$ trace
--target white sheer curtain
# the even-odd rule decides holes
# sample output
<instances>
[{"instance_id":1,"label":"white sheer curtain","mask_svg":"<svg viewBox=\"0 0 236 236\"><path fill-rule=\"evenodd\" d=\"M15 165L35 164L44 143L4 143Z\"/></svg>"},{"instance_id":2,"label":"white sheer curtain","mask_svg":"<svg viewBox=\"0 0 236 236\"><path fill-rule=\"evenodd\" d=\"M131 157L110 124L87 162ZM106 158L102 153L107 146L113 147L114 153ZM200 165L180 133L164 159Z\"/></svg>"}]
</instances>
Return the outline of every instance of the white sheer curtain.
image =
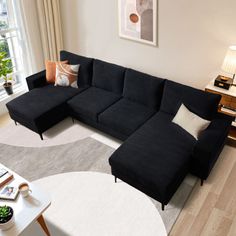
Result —
<instances>
[{"instance_id":1,"label":"white sheer curtain","mask_svg":"<svg viewBox=\"0 0 236 236\"><path fill-rule=\"evenodd\" d=\"M44 61L42 49L42 44L40 36L38 19L37 15L36 4L34 0L13 0L16 13L17 26L19 29L19 37L20 49L22 54L24 75L27 76L37 72L44 69Z\"/></svg>"},{"instance_id":2,"label":"white sheer curtain","mask_svg":"<svg viewBox=\"0 0 236 236\"><path fill-rule=\"evenodd\" d=\"M40 32L41 36L44 55L45 59L55 60L53 61L59 60L59 53L61 49L63 49L62 29L61 26L60 4L60 0L37 0L37 6L38 16L40 28Z\"/></svg>"},{"instance_id":3,"label":"white sheer curtain","mask_svg":"<svg viewBox=\"0 0 236 236\"><path fill-rule=\"evenodd\" d=\"M13 0L17 18L17 22L19 30L20 38L20 46L22 51L23 57L23 64L25 76L35 73L44 69L45 67L45 59L54 60L59 60L59 53L63 46L61 23L60 8L59 0Z\"/></svg>"}]
</instances>

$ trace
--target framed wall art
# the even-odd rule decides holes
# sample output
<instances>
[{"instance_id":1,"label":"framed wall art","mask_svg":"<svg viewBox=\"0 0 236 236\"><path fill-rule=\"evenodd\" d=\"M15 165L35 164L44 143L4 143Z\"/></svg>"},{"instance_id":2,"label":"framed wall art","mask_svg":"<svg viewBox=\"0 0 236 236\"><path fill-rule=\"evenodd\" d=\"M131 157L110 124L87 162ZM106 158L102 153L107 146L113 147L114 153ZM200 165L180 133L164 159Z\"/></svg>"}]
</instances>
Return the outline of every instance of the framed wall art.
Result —
<instances>
[{"instance_id":1,"label":"framed wall art","mask_svg":"<svg viewBox=\"0 0 236 236\"><path fill-rule=\"evenodd\" d=\"M157 44L157 0L118 0L119 18L119 37L124 38L156 46Z\"/></svg>"}]
</instances>

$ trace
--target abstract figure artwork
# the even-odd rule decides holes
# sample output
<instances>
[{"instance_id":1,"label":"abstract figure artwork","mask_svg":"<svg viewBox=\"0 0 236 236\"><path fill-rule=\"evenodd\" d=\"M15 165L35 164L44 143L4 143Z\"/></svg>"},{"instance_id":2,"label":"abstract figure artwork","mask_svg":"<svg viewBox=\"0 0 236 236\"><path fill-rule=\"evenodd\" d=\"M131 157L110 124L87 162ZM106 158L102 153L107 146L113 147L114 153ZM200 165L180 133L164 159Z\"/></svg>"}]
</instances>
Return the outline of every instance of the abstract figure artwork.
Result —
<instances>
[{"instance_id":1,"label":"abstract figure artwork","mask_svg":"<svg viewBox=\"0 0 236 236\"><path fill-rule=\"evenodd\" d=\"M157 24L157 0L118 0L119 6L119 33L120 37L129 39L153 45L156 45L157 37L156 33L157 29L156 30Z\"/></svg>"}]
</instances>

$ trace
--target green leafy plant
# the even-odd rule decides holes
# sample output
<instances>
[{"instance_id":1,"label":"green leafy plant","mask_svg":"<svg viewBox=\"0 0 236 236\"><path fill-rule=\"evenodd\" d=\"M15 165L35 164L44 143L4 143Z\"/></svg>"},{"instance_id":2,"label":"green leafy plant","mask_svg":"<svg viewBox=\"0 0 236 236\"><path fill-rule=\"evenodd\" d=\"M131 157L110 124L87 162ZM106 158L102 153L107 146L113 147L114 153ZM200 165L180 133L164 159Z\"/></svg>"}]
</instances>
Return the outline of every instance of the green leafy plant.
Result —
<instances>
[{"instance_id":1,"label":"green leafy plant","mask_svg":"<svg viewBox=\"0 0 236 236\"><path fill-rule=\"evenodd\" d=\"M4 205L6 206L0 206L0 223L5 223L11 219L13 215L13 211L11 207Z\"/></svg>"},{"instance_id":2,"label":"green leafy plant","mask_svg":"<svg viewBox=\"0 0 236 236\"><path fill-rule=\"evenodd\" d=\"M0 40L0 52L5 52L6 53L6 57L9 57L10 55L9 47L7 41L5 40Z\"/></svg>"},{"instance_id":3,"label":"green leafy plant","mask_svg":"<svg viewBox=\"0 0 236 236\"><path fill-rule=\"evenodd\" d=\"M6 57L7 53L5 52L0 52L0 79L2 76L4 80L6 85L8 85L9 81L13 80L12 79L12 77L9 77L8 79L8 74L12 73L13 71L11 65L11 59L6 59Z\"/></svg>"},{"instance_id":4,"label":"green leafy plant","mask_svg":"<svg viewBox=\"0 0 236 236\"><path fill-rule=\"evenodd\" d=\"M0 216L1 218L8 217L10 213L10 211L9 207L5 205L6 206L1 206L0 209Z\"/></svg>"}]
</instances>

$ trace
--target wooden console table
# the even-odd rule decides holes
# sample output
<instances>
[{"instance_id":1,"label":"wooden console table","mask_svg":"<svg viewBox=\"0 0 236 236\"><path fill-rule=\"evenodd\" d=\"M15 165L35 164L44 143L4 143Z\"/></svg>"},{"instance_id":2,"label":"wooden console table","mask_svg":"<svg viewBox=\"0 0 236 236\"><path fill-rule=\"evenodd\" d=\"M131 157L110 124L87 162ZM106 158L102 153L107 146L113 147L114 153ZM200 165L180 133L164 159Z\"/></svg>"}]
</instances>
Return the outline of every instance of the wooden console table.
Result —
<instances>
[{"instance_id":1,"label":"wooden console table","mask_svg":"<svg viewBox=\"0 0 236 236\"><path fill-rule=\"evenodd\" d=\"M223 97L222 98L219 105L219 112L229 115L235 118L236 119L236 87L234 86L230 86L232 87L228 90L224 89L214 86L214 80L213 80L205 87L205 91L212 93L219 94ZM232 122L232 124L228 137L231 139L236 140L236 122ZM230 109L225 109L225 107L227 107ZM235 108L235 111L232 110L234 110Z\"/></svg>"}]
</instances>

